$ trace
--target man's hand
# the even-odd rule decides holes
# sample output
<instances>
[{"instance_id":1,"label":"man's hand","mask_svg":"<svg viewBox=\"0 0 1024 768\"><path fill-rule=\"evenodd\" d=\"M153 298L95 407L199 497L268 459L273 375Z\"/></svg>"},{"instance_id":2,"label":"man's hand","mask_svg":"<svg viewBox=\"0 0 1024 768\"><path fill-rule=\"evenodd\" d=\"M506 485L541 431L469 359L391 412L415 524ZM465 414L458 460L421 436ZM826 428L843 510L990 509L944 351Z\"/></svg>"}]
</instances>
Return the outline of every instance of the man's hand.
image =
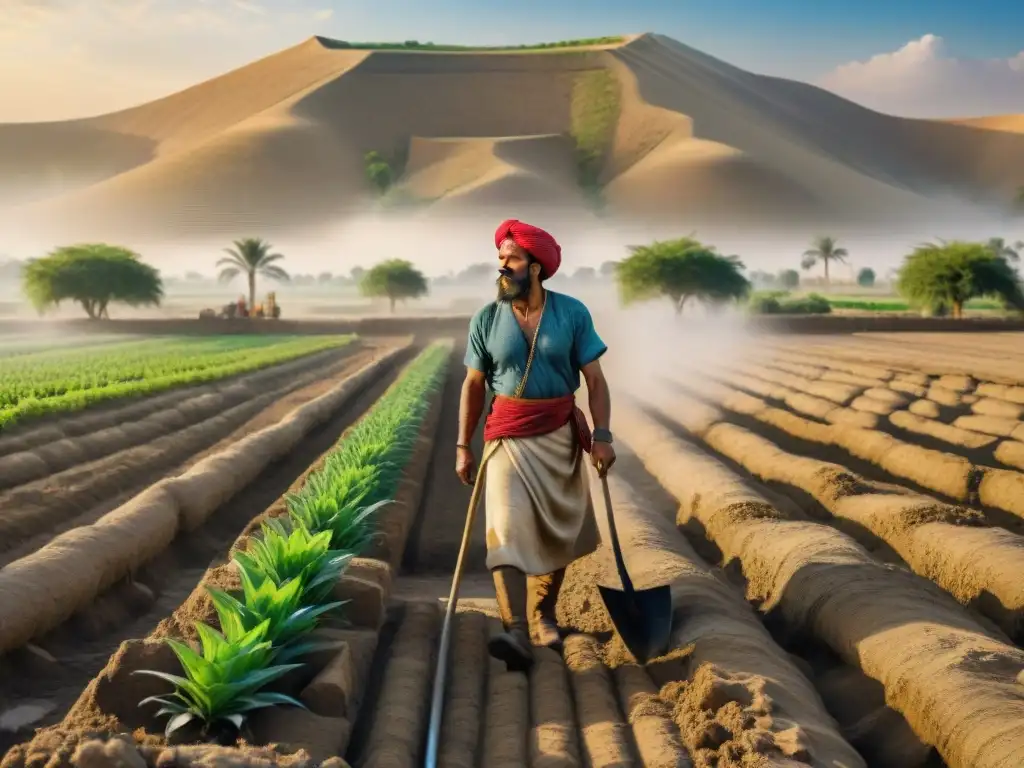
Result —
<instances>
[{"instance_id":1,"label":"man's hand","mask_svg":"<svg viewBox=\"0 0 1024 768\"><path fill-rule=\"evenodd\" d=\"M456 452L456 464L455 469L456 473L464 485L472 485L474 481L474 476L475 458L471 449L464 447L457 447Z\"/></svg>"},{"instance_id":2,"label":"man's hand","mask_svg":"<svg viewBox=\"0 0 1024 768\"><path fill-rule=\"evenodd\" d=\"M615 461L616 457L614 449L611 443L606 442L594 441L591 450L591 456L592 462L597 470L600 477L604 477Z\"/></svg>"}]
</instances>

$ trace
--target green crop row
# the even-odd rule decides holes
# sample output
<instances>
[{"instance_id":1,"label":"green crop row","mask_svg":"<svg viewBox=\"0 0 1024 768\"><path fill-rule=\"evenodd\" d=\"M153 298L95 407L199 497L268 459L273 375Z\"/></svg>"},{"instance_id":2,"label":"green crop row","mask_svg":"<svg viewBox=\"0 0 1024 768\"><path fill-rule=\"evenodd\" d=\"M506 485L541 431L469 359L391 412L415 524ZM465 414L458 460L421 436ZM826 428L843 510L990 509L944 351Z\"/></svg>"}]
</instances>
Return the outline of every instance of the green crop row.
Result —
<instances>
[{"instance_id":1,"label":"green crop row","mask_svg":"<svg viewBox=\"0 0 1024 768\"><path fill-rule=\"evenodd\" d=\"M200 643L198 650L174 639L166 639L182 664L182 676L144 669L135 673L159 677L174 685L174 693L146 698L139 705L160 704L159 716L169 716L164 733L168 738L184 725L198 726L200 738L208 739L230 727L237 738L250 711L281 704L303 707L303 703L283 693L265 690L266 686L302 664L302 656L333 644L312 642L310 635L322 617L343 605L331 596L352 557L364 551L374 535L374 513L393 498L426 414L431 393L441 386L451 348L437 343L420 353L399 379L328 455L320 469L309 476L300 492L287 497L287 514L264 523L260 532L247 538L245 549L232 556L241 578L242 593L235 595L207 587L221 624L219 630L202 623L195 624Z\"/></svg>"},{"instance_id":2,"label":"green crop row","mask_svg":"<svg viewBox=\"0 0 1024 768\"><path fill-rule=\"evenodd\" d=\"M80 410L93 404L124 397L148 395L185 385L215 381L230 376L249 372L350 343L355 336L250 337L192 340L148 340L139 344L82 351L75 355L65 354L60 361L51 353L0 359L0 431L17 421L46 414Z\"/></svg>"}]
</instances>

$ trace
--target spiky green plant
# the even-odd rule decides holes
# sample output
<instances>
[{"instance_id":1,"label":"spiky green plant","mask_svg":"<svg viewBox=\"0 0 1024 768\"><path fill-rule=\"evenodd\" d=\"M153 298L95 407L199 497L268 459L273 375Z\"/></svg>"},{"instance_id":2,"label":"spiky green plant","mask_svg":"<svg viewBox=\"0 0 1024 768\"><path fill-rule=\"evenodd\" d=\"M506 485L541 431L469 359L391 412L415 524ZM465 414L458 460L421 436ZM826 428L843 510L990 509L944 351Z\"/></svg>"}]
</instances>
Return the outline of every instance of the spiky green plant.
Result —
<instances>
[{"instance_id":1,"label":"spiky green plant","mask_svg":"<svg viewBox=\"0 0 1024 768\"><path fill-rule=\"evenodd\" d=\"M197 622L196 627L201 643L201 654L187 645L170 637L165 640L175 653L185 673L184 677L154 670L139 670L133 673L157 677L174 684L175 692L168 696L152 696L143 700L139 706L154 703L162 705L156 716L170 715L164 733L168 738L176 731L194 720L203 721L205 731L222 719L241 729L248 714L254 710L279 704L303 705L291 696L259 690L302 664L273 664L274 650L266 635L271 622L265 621L230 641L223 634L203 623Z\"/></svg>"},{"instance_id":2,"label":"spiky green plant","mask_svg":"<svg viewBox=\"0 0 1024 768\"><path fill-rule=\"evenodd\" d=\"M312 532L299 525L287 526L281 518L267 520L261 527L262 536L249 538L247 552L235 552L234 559L244 577L252 580L257 588L266 578L279 587L294 579L300 580L303 605L313 605L323 602L353 556L352 552L331 550L331 531Z\"/></svg>"},{"instance_id":3,"label":"spiky green plant","mask_svg":"<svg viewBox=\"0 0 1024 768\"><path fill-rule=\"evenodd\" d=\"M195 719L202 720L205 729L223 719L240 728L248 711L273 704L301 704L285 694L258 690L301 664L283 663L334 643L315 643L308 639L321 616L343 604L329 597L354 554L363 550L373 538L373 515L392 499L413 448L428 406L426 394L440 386L450 351L446 345L436 343L420 354L398 381L325 460L323 467L309 478L301 492L288 497L288 516L265 521L259 535L250 536L246 549L233 555L243 585L239 596L208 588L221 624L221 633L202 624L196 626L203 644L202 656L178 641L168 639L185 671L185 677L158 672L140 671L168 680L177 688L172 695L147 698L142 704L161 703L160 715L171 715L167 735Z\"/></svg>"},{"instance_id":4,"label":"spiky green plant","mask_svg":"<svg viewBox=\"0 0 1024 768\"><path fill-rule=\"evenodd\" d=\"M268 625L265 632L266 639L273 644L275 661L285 663L327 645L303 640L316 627L320 616L343 605L345 601L335 601L318 605L302 605L303 587L301 579L293 579L278 587L268 578L257 585L246 570L242 568L243 600L238 599L223 591L211 587L207 589L218 615L223 632L229 642L241 637L264 623Z\"/></svg>"}]
</instances>

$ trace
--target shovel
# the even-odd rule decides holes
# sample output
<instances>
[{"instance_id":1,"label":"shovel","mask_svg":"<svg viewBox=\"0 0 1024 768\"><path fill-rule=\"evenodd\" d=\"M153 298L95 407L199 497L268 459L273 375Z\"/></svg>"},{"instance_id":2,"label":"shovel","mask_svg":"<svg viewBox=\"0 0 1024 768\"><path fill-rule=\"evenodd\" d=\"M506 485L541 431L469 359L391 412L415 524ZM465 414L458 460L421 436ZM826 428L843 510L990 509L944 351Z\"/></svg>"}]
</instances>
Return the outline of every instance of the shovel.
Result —
<instances>
[{"instance_id":1,"label":"shovel","mask_svg":"<svg viewBox=\"0 0 1024 768\"><path fill-rule=\"evenodd\" d=\"M640 590L635 589L627 572L616 529L607 477L598 466L598 471L602 484L603 496L611 544L622 589L597 585L607 611L615 628L629 651L642 666L651 659L665 654L669 646L673 611L670 586L666 585Z\"/></svg>"}]
</instances>

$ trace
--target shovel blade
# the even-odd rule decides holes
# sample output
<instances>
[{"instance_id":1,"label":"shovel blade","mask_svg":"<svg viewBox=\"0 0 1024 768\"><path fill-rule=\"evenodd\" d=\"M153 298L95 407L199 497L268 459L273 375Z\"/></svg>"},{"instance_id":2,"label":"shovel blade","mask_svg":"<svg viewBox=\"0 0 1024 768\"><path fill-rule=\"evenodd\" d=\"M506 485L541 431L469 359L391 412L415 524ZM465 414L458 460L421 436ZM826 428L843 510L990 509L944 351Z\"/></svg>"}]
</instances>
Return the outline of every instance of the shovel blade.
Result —
<instances>
[{"instance_id":1,"label":"shovel blade","mask_svg":"<svg viewBox=\"0 0 1024 768\"><path fill-rule=\"evenodd\" d=\"M627 648L640 664L645 664L650 660L667 653L670 640L672 615L673 612L670 586L663 586L627 592L622 590L598 585L599 592L614 626Z\"/></svg>"}]
</instances>

